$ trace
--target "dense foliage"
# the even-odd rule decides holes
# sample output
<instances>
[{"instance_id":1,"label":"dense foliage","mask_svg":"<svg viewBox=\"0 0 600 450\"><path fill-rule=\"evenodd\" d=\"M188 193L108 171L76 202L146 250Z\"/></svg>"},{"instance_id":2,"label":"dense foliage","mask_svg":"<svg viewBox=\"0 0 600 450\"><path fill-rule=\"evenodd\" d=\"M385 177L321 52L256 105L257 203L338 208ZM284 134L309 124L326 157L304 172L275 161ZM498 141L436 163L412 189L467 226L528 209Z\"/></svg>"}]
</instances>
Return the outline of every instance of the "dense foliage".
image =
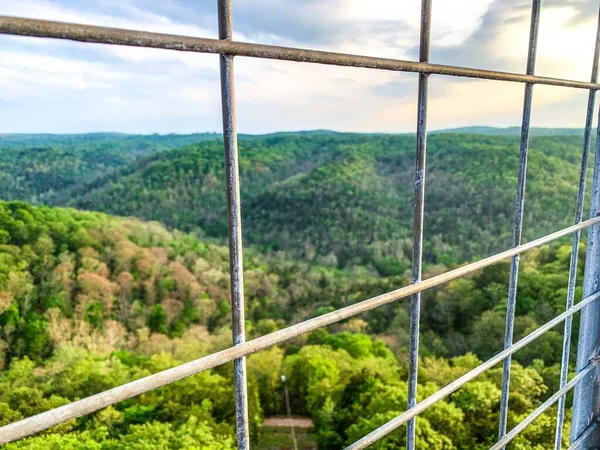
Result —
<instances>
[{"instance_id":1,"label":"dense foliage","mask_svg":"<svg viewBox=\"0 0 600 450\"><path fill-rule=\"evenodd\" d=\"M0 371L0 425L213 352L230 345L227 250L221 245L133 219L118 219L105 214L0 202L0 347L5 371ZM320 449L339 448L405 409L406 402L406 348L408 344L408 316L405 302L397 302L345 323L304 336L249 358L252 438L260 444L262 417L284 413L279 375L284 372L288 377L294 413L309 415L314 421ZM44 435L12 444L7 449L67 448L80 449L210 448L225 449L233 447L234 408L230 364L122 403L93 415L63 424ZM502 347L508 265L499 264L469 278L458 280L424 295L422 360L420 395L425 397ZM406 276L381 277L364 267L339 268L292 260L285 253L264 257L249 248L245 256L248 335L252 337L408 283ZM483 448L495 437L501 369L495 369L437 405L419 420L419 448ZM516 333L518 338L563 308L570 246L555 246L529 252L523 260ZM516 421L540 403L557 387L561 339L559 331L552 331L516 355L511 420ZM545 448L553 418L551 412L520 438L523 448ZM397 448L405 438L401 430L384 441L379 448ZM432 267L428 276L444 268Z\"/></svg>"},{"instance_id":2,"label":"dense foliage","mask_svg":"<svg viewBox=\"0 0 600 450\"><path fill-rule=\"evenodd\" d=\"M321 344L305 345L299 353L292 354L276 347L248 358L250 413L255 447L261 446L260 418L264 414L282 413L279 374L286 373L293 396L292 407L295 412L310 415L315 425L318 445L322 449L337 449L357 439L406 409L406 369L383 344L365 335L345 332L340 334L319 336ZM39 436L6 445L6 450L71 449L234 449L233 426L234 408L230 366L218 371L206 372L122 403L81 419L69 421ZM193 333L182 340L161 339L151 345L143 342L128 351L92 352L64 344L41 368L27 359L13 360L9 369L0 374L0 425L169 367L179 362L172 353L214 345L210 338ZM417 421L417 445L419 449L487 449L495 441L500 391L501 368L495 368L426 411ZM514 363L510 426L514 426L548 396L548 387L544 379L548 371L540 359L527 369ZM481 362L473 354L451 359L423 358L420 373L419 396L423 399ZM520 449L543 449L552 446L555 410L551 410L532 425L515 441ZM400 430L391 434L374 447L381 449L398 449L404 444L405 431Z\"/></svg>"},{"instance_id":3,"label":"dense foliage","mask_svg":"<svg viewBox=\"0 0 600 450\"><path fill-rule=\"evenodd\" d=\"M174 135L155 135L145 136L110 133L95 133L80 135L25 134L13 135L0 135L0 190L4 200L23 200L31 202L50 202L58 194L75 185L82 185L127 165L138 157L158 151L172 149L188 144L216 138L216 134Z\"/></svg>"}]
</instances>

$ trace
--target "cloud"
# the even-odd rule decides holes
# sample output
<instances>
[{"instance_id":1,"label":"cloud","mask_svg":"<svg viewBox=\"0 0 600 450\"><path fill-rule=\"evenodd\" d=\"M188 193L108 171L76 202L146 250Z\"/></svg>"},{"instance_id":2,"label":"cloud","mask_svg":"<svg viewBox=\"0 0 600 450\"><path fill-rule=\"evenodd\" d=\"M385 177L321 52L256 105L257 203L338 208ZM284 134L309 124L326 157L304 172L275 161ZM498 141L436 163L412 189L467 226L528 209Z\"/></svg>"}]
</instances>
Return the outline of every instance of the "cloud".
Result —
<instances>
[{"instance_id":1,"label":"cloud","mask_svg":"<svg viewBox=\"0 0 600 450\"><path fill-rule=\"evenodd\" d=\"M0 40L0 132L81 132L86 131L165 132L219 131L221 127L218 56L2 36ZM416 74L236 58L236 90L240 131L257 133L281 130L326 128L350 131L414 132L416 120ZM235 39L406 59L416 59L420 8L420 0L238 0L234 2L234 31ZM434 2L432 40L432 62L523 72L525 64L530 10L529 0L458 0ZM0 5L0 14L15 15L209 37L216 37L216 1L183 0L4 0ZM473 124L510 125L520 123L522 85L433 76L430 89L430 129ZM592 2L543 1L538 68L545 75L589 79L596 13L589 18ZM568 89L547 91L536 87L534 119L538 125L561 123L565 126L581 126L579 106L586 98Z\"/></svg>"},{"instance_id":2,"label":"cloud","mask_svg":"<svg viewBox=\"0 0 600 450\"><path fill-rule=\"evenodd\" d=\"M462 42L454 46L432 46L432 61L439 63L521 73L525 72L529 38L529 32L531 17L531 0L495 0L482 17L478 28ZM591 71L597 14L597 2L589 1L571 1L547 0L542 3L539 29L536 73L541 75L566 78L589 79ZM593 6L596 11L594 15L588 15Z\"/></svg>"},{"instance_id":3,"label":"cloud","mask_svg":"<svg viewBox=\"0 0 600 450\"><path fill-rule=\"evenodd\" d=\"M585 0L545 0L544 5L548 7L564 8L572 10L574 14L569 18L569 25L573 27L588 23L591 21L595 23L598 17L599 12L598 3Z\"/></svg>"},{"instance_id":4,"label":"cloud","mask_svg":"<svg viewBox=\"0 0 600 450\"><path fill-rule=\"evenodd\" d=\"M527 48L528 31L526 25L529 20L530 7L525 6L531 2L518 0L513 2L501 1L494 1L483 16L477 29L462 42L456 45L432 47L432 61L444 64L449 64L467 67L476 67L497 70L523 72L525 66L522 52L515 52L516 42L524 42L523 48Z\"/></svg>"}]
</instances>

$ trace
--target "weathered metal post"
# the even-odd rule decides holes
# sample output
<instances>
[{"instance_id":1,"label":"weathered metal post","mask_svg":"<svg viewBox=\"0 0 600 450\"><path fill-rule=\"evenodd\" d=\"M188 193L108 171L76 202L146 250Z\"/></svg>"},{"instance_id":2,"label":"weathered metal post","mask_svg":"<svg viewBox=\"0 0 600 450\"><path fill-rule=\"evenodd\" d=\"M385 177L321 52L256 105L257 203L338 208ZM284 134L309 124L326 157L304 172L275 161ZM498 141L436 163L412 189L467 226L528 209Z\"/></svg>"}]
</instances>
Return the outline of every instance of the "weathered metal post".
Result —
<instances>
[{"instance_id":1,"label":"weathered metal post","mask_svg":"<svg viewBox=\"0 0 600 450\"><path fill-rule=\"evenodd\" d=\"M581 449L587 449L600 447L600 434L596 428L590 434L589 429L595 426L595 422L598 412L598 382L597 371L592 371L575 387L571 432L571 443L579 440ZM600 344L600 303L594 302L586 306L581 312L577 358L577 372L581 371L586 366ZM588 236L583 291L584 297L600 290L600 227L597 223L588 228ZM595 218L600 212L600 141L597 134L591 197L590 216Z\"/></svg>"},{"instance_id":2,"label":"weathered metal post","mask_svg":"<svg viewBox=\"0 0 600 450\"><path fill-rule=\"evenodd\" d=\"M417 124L417 136L414 190L415 194L414 213L412 273L412 282L417 283L421 281L422 271L424 220L425 196L427 121L428 85L429 73L419 73ZM410 310L409 374L408 379L408 407L412 408L417 404L418 365L419 357L421 291L411 297ZM432 0L422 0L421 11L420 46L420 53L419 58L420 62L428 62L430 53L431 18L432 14ZM416 417L408 421L406 439L406 450L414 450L416 445Z\"/></svg>"},{"instance_id":3,"label":"weathered metal post","mask_svg":"<svg viewBox=\"0 0 600 450\"><path fill-rule=\"evenodd\" d=\"M584 141L580 171L580 176L574 223L580 223L582 220L586 189L586 180L588 172L588 163L593 131L593 121L594 117L596 90L589 90L584 134ZM570 262L568 291L566 305L566 310L574 305L578 267L581 230L574 233L573 238ZM561 364L560 388L567 384L569 373L572 326L573 317L569 317L565 322L563 341L563 350ZM565 415L566 396L562 396L558 403L557 420L555 438L555 450L560 450L562 446ZM598 67L600 52L600 15L599 15L594 52L591 77L591 82L596 82L598 75Z\"/></svg>"},{"instance_id":4,"label":"weathered metal post","mask_svg":"<svg viewBox=\"0 0 600 450\"><path fill-rule=\"evenodd\" d=\"M240 190L235 97L234 64L232 55L220 55L220 64L222 111L228 218L228 235L231 289L232 327L234 345L239 345L245 343L245 313L243 269ZM236 411L236 427L238 450L249 450L248 410L246 364L246 358L243 356L234 360L234 384ZM218 0L219 29L219 39L229 42L232 38L232 11L231 0Z\"/></svg>"}]
</instances>

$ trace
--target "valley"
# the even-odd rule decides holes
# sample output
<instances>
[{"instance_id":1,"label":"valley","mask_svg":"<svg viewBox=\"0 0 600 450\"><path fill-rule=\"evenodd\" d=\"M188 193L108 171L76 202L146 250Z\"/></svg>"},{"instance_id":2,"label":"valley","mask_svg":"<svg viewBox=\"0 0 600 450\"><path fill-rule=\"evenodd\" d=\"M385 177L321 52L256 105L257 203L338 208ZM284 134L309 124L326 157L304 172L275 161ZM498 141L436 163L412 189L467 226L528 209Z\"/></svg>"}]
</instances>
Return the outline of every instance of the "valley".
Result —
<instances>
[{"instance_id":1,"label":"valley","mask_svg":"<svg viewBox=\"0 0 600 450\"><path fill-rule=\"evenodd\" d=\"M0 426L231 346L227 232L221 140L215 135L138 136L103 134L71 136L0 136L1 197L0 208ZM349 304L410 284L414 136L343 134L323 131L240 137L247 335L251 339ZM311 417L318 449L339 449L407 409L408 301L399 301L333 326L294 339L248 358L251 435L256 448L268 448L278 432L262 426L264 418L285 415L280 374L287 374L293 415ZM518 157L518 135L510 133L446 133L429 136L424 278L510 247ZM46 434L6 445L7 450L49 448L81 449L156 448L234 449L234 410L231 363L51 429ZM509 268L508 260L424 293L422 303L419 396L427 396L502 349ZM531 137L524 236L527 241L572 224L583 138L575 132L544 131ZM498 365L418 417L418 449L481 449L495 443L502 368ZM571 247L569 238L522 255L514 334L516 340L564 310ZM558 388L563 331L561 325L514 355L510 421L517 423ZM514 441L522 450L552 446L556 408L552 408ZM401 428L373 447L384 449L404 446L405 432ZM582 244L576 299L580 300L584 249Z\"/></svg>"}]
</instances>

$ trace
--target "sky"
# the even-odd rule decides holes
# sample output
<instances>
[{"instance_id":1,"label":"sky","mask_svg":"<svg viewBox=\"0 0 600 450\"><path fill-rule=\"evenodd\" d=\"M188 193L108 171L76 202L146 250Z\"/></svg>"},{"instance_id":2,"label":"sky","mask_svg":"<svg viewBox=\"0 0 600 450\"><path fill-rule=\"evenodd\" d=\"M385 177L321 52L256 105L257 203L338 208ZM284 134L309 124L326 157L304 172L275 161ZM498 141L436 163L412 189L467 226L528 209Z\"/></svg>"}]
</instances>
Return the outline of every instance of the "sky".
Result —
<instances>
[{"instance_id":1,"label":"sky","mask_svg":"<svg viewBox=\"0 0 600 450\"><path fill-rule=\"evenodd\" d=\"M152 49L98 45L46 39L0 36L0 133L25 132L73 133L103 131L139 133L162 133L221 132L218 56ZM417 75L367 69L237 58L235 64L238 129L243 133L265 133L284 130L330 129L340 131L406 133L415 131ZM417 60L421 0L233 0L234 40L412 60ZM433 0L431 62L514 72L525 72L531 5L530 0ZM217 38L216 0L0 0L0 14ZM542 0L536 75L589 81L598 16L598 0ZM477 80L434 75L430 77L429 130L475 125L512 126L521 124L523 85L517 83ZM532 125L550 127L583 127L588 93L577 89L535 86Z\"/></svg>"}]
</instances>

